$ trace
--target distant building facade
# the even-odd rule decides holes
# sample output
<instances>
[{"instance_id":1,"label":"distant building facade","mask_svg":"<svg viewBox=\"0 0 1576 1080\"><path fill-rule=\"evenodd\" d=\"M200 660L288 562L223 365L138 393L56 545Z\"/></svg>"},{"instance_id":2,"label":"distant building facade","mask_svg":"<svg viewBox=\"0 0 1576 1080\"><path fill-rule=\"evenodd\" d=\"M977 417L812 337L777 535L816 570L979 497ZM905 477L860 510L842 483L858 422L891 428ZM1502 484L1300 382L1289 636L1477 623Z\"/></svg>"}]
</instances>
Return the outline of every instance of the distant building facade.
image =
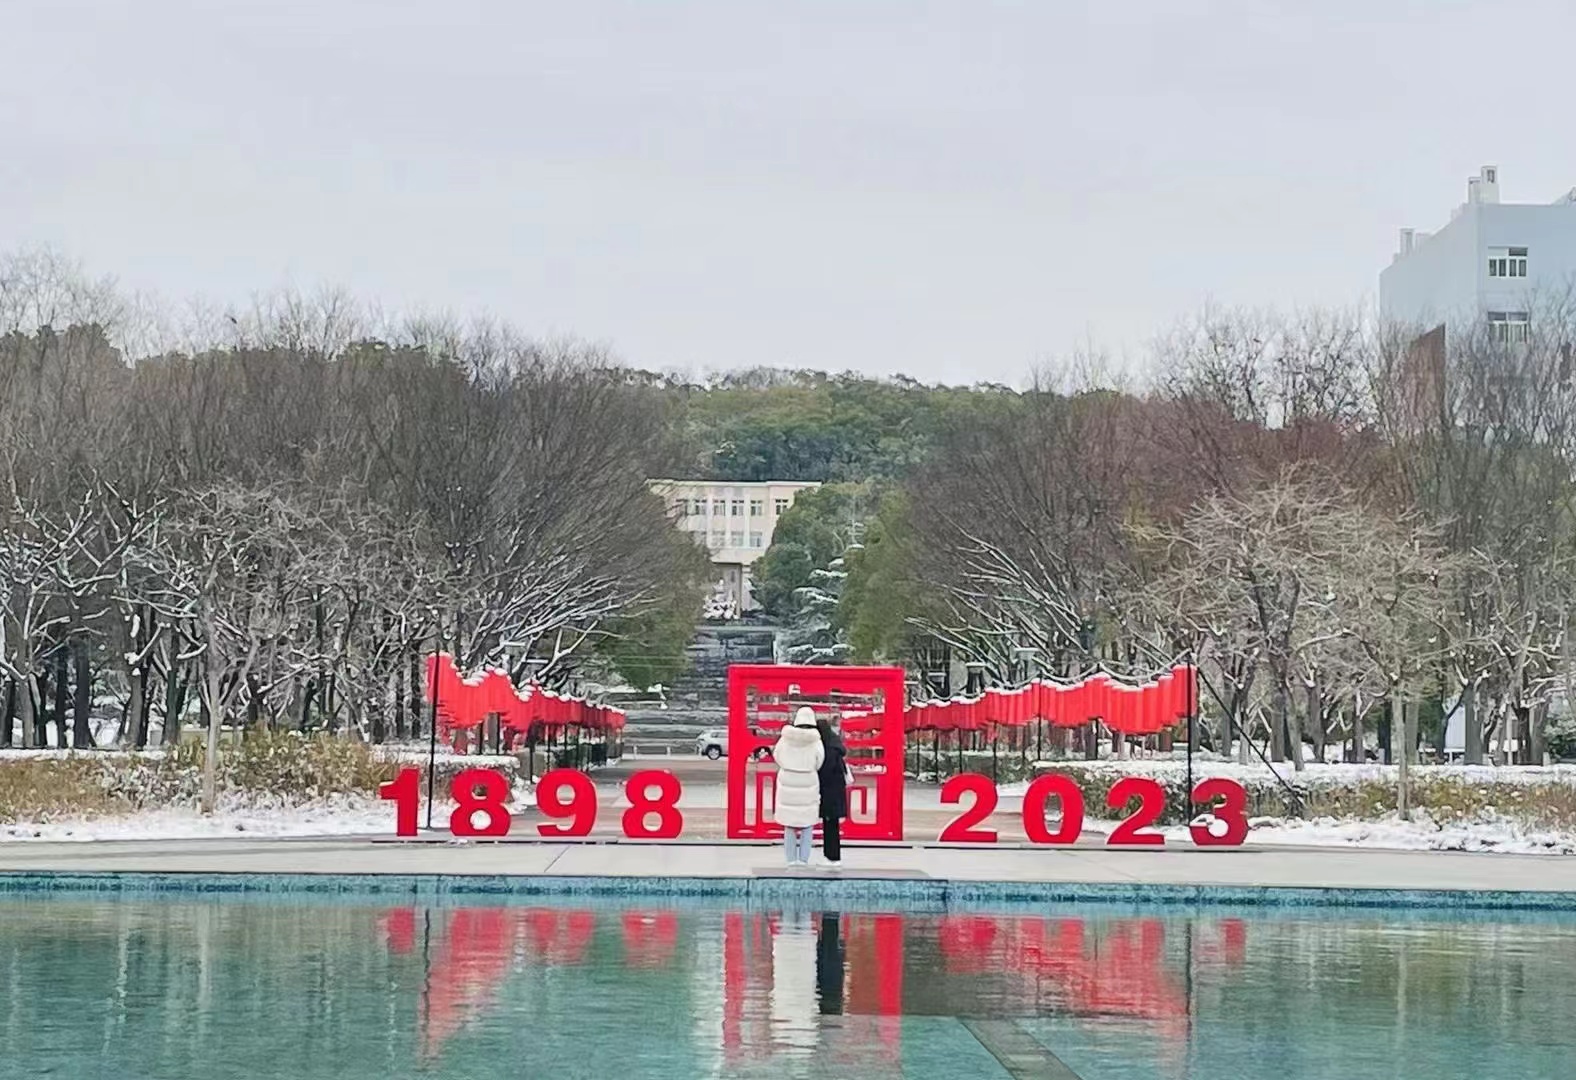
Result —
<instances>
[{"instance_id":1,"label":"distant building facade","mask_svg":"<svg viewBox=\"0 0 1576 1080\"><path fill-rule=\"evenodd\" d=\"M717 588L707 614L733 619L758 607L753 596L750 567L769 548L778 519L790 508L800 492L819 487L819 483L783 481L748 482L660 479L650 481L650 488L664 499L677 526L692 535L709 553L718 571Z\"/></svg>"},{"instance_id":2,"label":"distant building facade","mask_svg":"<svg viewBox=\"0 0 1576 1080\"><path fill-rule=\"evenodd\" d=\"M1526 341L1538 298L1560 298L1576 284L1576 187L1550 204L1501 204L1499 168L1489 164L1468 180L1466 201L1454 211L1450 221L1432 234L1409 228L1401 229L1399 248L1390 265L1380 274L1380 314L1386 321L1424 329L1485 319L1494 338L1511 343Z\"/></svg>"}]
</instances>

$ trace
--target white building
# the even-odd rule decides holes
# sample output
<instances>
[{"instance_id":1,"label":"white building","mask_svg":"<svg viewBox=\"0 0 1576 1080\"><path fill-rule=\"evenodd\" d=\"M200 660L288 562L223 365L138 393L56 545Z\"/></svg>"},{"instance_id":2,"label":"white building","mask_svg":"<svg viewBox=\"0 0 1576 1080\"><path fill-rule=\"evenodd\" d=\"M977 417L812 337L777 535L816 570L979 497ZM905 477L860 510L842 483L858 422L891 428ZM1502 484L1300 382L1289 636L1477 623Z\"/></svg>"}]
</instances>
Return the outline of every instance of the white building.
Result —
<instances>
[{"instance_id":1,"label":"white building","mask_svg":"<svg viewBox=\"0 0 1576 1080\"><path fill-rule=\"evenodd\" d=\"M1400 231L1399 251L1380 276L1380 311L1385 320L1425 328L1486 318L1495 334L1505 341L1525 340L1531 315L1540 297L1562 298L1576 281L1576 187L1550 204L1501 204L1499 169L1490 164L1468 180L1466 202L1455 209L1449 222L1433 233L1406 228Z\"/></svg>"},{"instance_id":2,"label":"white building","mask_svg":"<svg viewBox=\"0 0 1576 1080\"><path fill-rule=\"evenodd\" d=\"M753 598L749 567L769 548L777 522L803 490L820 487L819 483L782 481L742 482L661 479L650 481L651 489L664 498L677 525L706 547L719 571L717 605L734 617L759 606Z\"/></svg>"}]
</instances>

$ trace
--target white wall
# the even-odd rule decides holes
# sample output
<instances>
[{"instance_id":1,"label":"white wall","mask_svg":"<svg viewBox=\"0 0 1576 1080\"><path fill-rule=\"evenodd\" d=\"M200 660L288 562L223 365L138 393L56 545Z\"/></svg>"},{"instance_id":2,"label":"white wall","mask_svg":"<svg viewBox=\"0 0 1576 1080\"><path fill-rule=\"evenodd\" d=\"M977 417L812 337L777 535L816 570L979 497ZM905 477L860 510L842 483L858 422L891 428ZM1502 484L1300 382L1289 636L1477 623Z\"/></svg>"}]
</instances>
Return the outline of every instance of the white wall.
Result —
<instances>
[{"instance_id":1,"label":"white wall","mask_svg":"<svg viewBox=\"0 0 1576 1080\"><path fill-rule=\"evenodd\" d=\"M1410 254L1402 256L1380 273L1380 313L1386 320L1426 327L1460 317L1474 317L1477 309L1478 213L1482 205L1469 205L1445 227L1422 241Z\"/></svg>"},{"instance_id":2,"label":"white wall","mask_svg":"<svg viewBox=\"0 0 1576 1080\"><path fill-rule=\"evenodd\" d=\"M1535 298L1563 293L1576 277L1576 205L1503 205L1482 207L1479 231L1482 258L1478 259L1483 310L1528 311L1535 307ZM1488 278L1487 273L1487 250L1511 246L1528 247L1528 276L1524 279Z\"/></svg>"},{"instance_id":3,"label":"white wall","mask_svg":"<svg viewBox=\"0 0 1576 1080\"><path fill-rule=\"evenodd\" d=\"M1477 319L1485 311L1531 311L1539 299L1560 296L1576 284L1576 204L1535 205L1467 204L1452 222L1380 273L1380 309L1386 320L1430 327L1446 321ZM1488 250L1515 246L1529 249L1527 278L1489 278L1487 271Z\"/></svg>"}]
</instances>

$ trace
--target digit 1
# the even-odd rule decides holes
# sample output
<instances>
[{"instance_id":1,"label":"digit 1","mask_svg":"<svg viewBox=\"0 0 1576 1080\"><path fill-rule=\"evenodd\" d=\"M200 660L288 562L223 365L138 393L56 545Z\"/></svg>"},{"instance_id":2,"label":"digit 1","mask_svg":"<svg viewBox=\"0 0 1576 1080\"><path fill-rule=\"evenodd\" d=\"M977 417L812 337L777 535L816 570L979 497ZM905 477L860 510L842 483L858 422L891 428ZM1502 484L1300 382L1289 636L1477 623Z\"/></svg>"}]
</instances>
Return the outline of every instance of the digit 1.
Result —
<instances>
[{"instance_id":1,"label":"digit 1","mask_svg":"<svg viewBox=\"0 0 1576 1080\"><path fill-rule=\"evenodd\" d=\"M584 772L563 768L549 771L540 778L536 790L536 803L539 811L546 816L557 819L570 818L568 825L542 823L537 825L538 834L547 837L573 837L586 836L591 832L597 816L598 801L594 783ZM571 797L566 804L560 797L561 790L566 787L570 789Z\"/></svg>"},{"instance_id":2,"label":"digit 1","mask_svg":"<svg viewBox=\"0 0 1576 1080\"><path fill-rule=\"evenodd\" d=\"M420 770L414 767L401 768L395 779L379 787L379 799L396 801L396 835L402 837L418 835L418 815L420 796Z\"/></svg>"}]
</instances>

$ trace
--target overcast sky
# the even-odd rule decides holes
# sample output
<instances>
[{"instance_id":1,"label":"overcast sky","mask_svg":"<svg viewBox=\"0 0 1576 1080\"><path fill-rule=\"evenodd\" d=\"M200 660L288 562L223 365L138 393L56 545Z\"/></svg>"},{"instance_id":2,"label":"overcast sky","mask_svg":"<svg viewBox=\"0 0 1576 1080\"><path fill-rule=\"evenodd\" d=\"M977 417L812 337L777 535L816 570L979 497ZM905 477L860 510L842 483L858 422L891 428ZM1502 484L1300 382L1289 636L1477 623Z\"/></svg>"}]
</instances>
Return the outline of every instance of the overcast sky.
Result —
<instances>
[{"instance_id":1,"label":"overcast sky","mask_svg":"<svg viewBox=\"0 0 1576 1080\"><path fill-rule=\"evenodd\" d=\"M1505 201L1549 201L1576 183L1572 111L1576 3L1549 2L986 2L474 0L5 0L0 15L0 250L48 244L131 287L238 302L277 285L341 284L386 306L492 312L537 335L570 334L608 343L632 364L697 371L763 363L906 373L931 381L1020 380L1033 364L1092 342L1135 357L1155 333L1203 304L1347 304L1372 300L1399 226L1438 227L1479 165L1497 162Z\"/></svg>"}]
</instances>

